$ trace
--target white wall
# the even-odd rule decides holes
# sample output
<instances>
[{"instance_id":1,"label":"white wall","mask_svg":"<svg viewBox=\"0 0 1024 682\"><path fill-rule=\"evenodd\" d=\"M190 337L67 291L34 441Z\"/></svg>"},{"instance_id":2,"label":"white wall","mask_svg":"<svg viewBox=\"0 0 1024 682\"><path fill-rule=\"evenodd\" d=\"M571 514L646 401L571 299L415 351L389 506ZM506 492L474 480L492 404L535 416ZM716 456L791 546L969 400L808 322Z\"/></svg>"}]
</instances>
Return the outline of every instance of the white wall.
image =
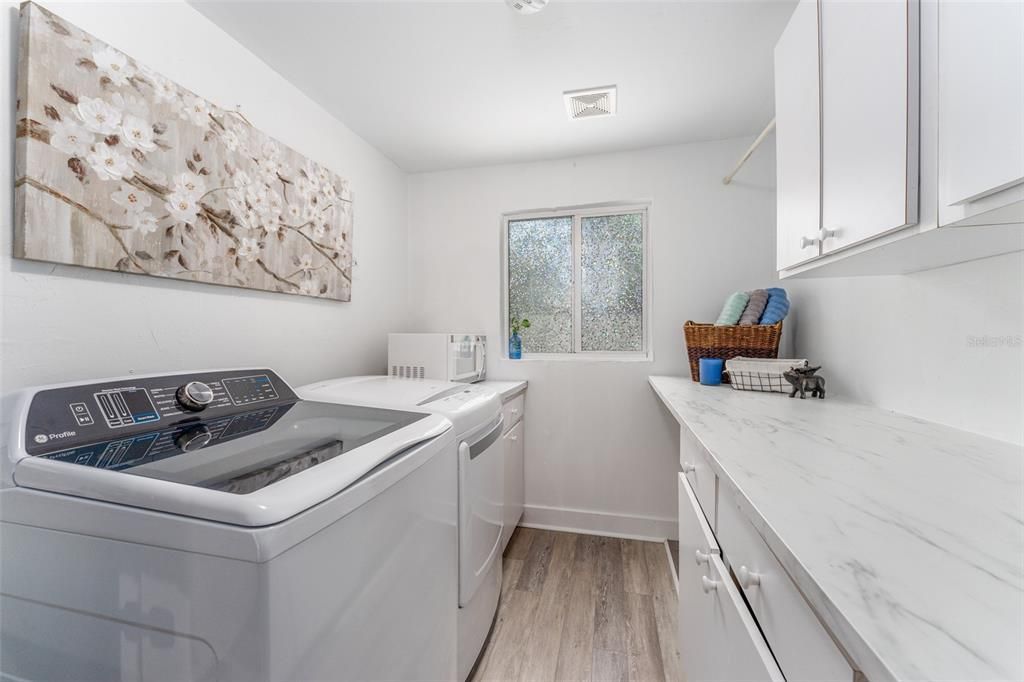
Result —
<instances>
[{"instance_id":1,"label":"white wall","mask_svg":"<svg viewBox=\"0 0 1024 682\"><path fill-rule=\"evenodd\" d=\"M822 373L833 391L853 399L1012 442L1024 444L1024 253L1016 253L904 276L795 280L787 280L783 285L791 292L794 313L788 322L793 329L796 353L824 366Z\"/></svg>"},{"instance_id":2,"label":"white wall","mask_svg":"<svg viewBox=\"0 0 1024 682\"><path fill-rule=\"evenodd\" d=\"M747 138L556 161L411 175L409 201L411 331L483 330L495 347L489 355L488 372L494 378L528 378L526 461L526 522L656 537L675 534L678 426L657 400L646 381L648 374L688 373L681 328L686 319L713 320L728 292L768 285L774 281L774 158L769 144L751 160L731 187L720 182L752 140ZM621 200L650 200L650 236L652 248L652 362L511 361L501 358L500 271L501 215L507 212Z\"/></svg>"},{"instance_id":3,"label":"white wall","mask_svg":"<svg viewBox=\"0 0 1024 682\"><path fill-rule=\"evenodd\" d=\"M11 259L12 182L17 35L17 6L3 2L3 28L2 149L6 161L0 169L0 211L6 219L0 242L0 281L2 288L0 390L4 395L26 385L123 374L224 366L271 366L295 384L342 374L380 372L384 370L386 333L402 324L407 306L406 239L406 176L401 170L186 3L43 3L52 11L211 101L229 109L239 104L243 113L259 128L351 180L354 196L354 228L355 266L352 303L342 303Z\"/></svg>"}]
</instances>

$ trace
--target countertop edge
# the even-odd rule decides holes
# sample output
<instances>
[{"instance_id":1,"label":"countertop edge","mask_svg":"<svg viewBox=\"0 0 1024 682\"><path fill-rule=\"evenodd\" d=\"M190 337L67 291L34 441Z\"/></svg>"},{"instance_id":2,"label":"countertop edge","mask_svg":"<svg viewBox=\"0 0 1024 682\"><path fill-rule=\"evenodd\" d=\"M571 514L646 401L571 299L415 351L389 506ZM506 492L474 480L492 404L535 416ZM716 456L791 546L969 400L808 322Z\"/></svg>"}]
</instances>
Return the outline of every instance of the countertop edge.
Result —
<instances>
[{"instance_id":1,"label":"countertop edge","mask_svg":"<svg viewBox=\"0 0 1024 682\"><path fill-rule=\"evenodd\" d=\"M501 398L503 403L508 401L527 391L529 382L526 380L513 380L487 379L479 383L485 387L489 385L496 390ZM503 388L498 389L496 384L501 384L508 385Z\"/></svg>"},{"instance_id":2,"label":"countertop edge","mask_svg":"<svg viewBox=\"0 0 1024 682\"><path fill-rule=\"evenodd\" d=\"M812 575L800 561L722 465L715 454L685 420L658 386L657 379L680 379L676 377L650 375L648 382L661 402L681 426L687 428L708 455L712 466L721 481L725 481L745 518L752 525L802 594L816 616L860 672L873 682L897 682L898 678L881 659L870 644L826 594Z\"/></svg>"}]
</instances>

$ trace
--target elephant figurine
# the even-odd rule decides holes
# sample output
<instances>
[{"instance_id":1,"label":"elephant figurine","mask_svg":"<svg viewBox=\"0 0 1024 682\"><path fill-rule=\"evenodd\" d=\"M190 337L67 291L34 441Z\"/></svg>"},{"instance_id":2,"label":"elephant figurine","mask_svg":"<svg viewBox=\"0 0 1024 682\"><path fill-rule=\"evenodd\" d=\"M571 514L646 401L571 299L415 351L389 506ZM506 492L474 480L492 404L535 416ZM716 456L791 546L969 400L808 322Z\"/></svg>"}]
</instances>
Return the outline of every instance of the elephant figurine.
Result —
<instances>
[{"instance_id":1,"label":"elephant figurine","mask_svg":"<svg viewBox=\"0 0 1024 682\"><path fill-rule=\"evenodd\" d=\"M795 397L798 391L802 400L806 397L806 392L810 392L812 396L821 399L825 398L825 381L824 377L814 375L820 369L820 365L816 367L796 367L784 372L783 377L793 386L793 390L789 393L789 397Z\"/></svg>"}]
</instances>

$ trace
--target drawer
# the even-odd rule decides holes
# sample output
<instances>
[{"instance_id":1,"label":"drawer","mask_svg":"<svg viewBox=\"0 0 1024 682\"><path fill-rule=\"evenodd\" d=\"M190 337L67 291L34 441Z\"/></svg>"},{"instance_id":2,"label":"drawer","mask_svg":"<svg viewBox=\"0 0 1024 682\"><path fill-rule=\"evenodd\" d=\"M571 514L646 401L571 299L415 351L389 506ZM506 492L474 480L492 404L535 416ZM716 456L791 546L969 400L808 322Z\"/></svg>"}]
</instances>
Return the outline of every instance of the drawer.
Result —
<instances>
[{"instance_id":1,"label":"drawer","mask_svg":"<svg viewBox=\"0 0 1024 682\"><path fill-rule=\"evenodd\" d=\"M783 682L784 678L772 654L720 557L712 554L696 581L680 579L679 596L679 619L680 661L685 679L693 681L754 681Z\"/></svg>"},{"instance_id":2,"label":"drawer","mask_svg":"<svg viewBox=\"0 0 1024 682\"><path fill-rule=\"evenodd\" d=\"M521 393L503 405L504 432L508 432L524 415L525 393Z\"/></svg>"},{"instance_id":3,"label":"drawer","mask_svg":"<svg viewBox=\"0 0 1024 682\"><path fill-rule=\"evenodd\" d=\"M717 478L709 463L709 454L686 426L680 426L680 466L696 496L702 510L712 529L716 531L717 502L716 498Z\"/></svg>"},{"instance_id":4,"label":"drawer","mask_svg":"<svg viewBox=\"0 0 1024 682\"><path fill-rule=\"evenodd\" d=\"M854 679L854 673L847 661L765 542L736 505L734 496L729 491L722 491L719 498L717 534L727 560L788 682L801 681L849 681Z\"/></svg>"}]
</instances>

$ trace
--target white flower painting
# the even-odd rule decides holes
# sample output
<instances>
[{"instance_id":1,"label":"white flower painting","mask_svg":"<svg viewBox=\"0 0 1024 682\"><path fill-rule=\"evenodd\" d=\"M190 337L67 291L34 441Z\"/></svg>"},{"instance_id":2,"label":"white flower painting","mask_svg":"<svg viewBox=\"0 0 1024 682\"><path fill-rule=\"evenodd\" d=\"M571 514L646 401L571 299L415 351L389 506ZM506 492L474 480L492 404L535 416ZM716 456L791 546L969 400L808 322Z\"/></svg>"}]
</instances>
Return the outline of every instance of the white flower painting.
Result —
<instances>
[{"instance_id":1,"label":"white flower painting","mask_svg":"<svg viewBox=\"0 0 1024 682\"><path fill-rule=\"evenodd\" d=\"M15 255L22 258L345 301L351 298L352 236L352 201L347 183L326 168L263 134L237 112L222 110L31 2L21 8L18 103Z\"/></svg>"}]
</instances>

